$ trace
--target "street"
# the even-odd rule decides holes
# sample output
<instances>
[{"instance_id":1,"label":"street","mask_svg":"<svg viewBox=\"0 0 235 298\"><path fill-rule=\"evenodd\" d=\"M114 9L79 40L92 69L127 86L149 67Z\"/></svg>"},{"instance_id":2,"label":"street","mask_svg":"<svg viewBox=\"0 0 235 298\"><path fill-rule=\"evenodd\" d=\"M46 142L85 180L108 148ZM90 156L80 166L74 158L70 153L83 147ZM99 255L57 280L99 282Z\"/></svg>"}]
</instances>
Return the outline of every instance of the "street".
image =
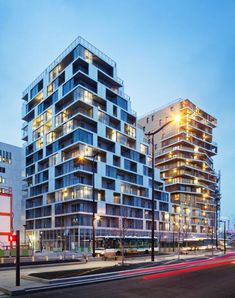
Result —
<instances>
[{"instance_id":1,"label":"street","mask_svg":"<svg viewBox=\"0 0 235 298\"><path fill-rule=\"evenodd\" d=\"M146 281L143 276L139 277L89 285L49 291L21 296L26 298L53 297L59 298L62 297L113 297L143 297L170 298L174 297L201 298L222 298L235 297L235 263L231 263L223 266L192 272L165 277L155 278Z\"/></svg>"}]
</instances>

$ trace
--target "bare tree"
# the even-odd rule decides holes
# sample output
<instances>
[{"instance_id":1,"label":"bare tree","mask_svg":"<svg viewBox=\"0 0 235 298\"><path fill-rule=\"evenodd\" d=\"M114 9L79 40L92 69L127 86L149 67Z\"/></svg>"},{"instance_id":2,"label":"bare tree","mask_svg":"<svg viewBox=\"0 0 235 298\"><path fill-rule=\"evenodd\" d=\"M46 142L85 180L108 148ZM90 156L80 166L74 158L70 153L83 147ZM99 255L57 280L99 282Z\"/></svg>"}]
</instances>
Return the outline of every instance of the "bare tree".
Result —
<instances>
[{"instance_id":1,"label":"bare tree","mask_svg":"<svg viewBox=\"0 0 235 298\"><path fill-rule=\"evenodd\" d=\"M128 217L124 216L126 210L122 208L121 211L121 216L119 218L119 233L121 249L121 264L123 267L125 260L125 244L124 246L126 235L127 237L128 231L127 218Z\"/></svg>"}]
</instances>

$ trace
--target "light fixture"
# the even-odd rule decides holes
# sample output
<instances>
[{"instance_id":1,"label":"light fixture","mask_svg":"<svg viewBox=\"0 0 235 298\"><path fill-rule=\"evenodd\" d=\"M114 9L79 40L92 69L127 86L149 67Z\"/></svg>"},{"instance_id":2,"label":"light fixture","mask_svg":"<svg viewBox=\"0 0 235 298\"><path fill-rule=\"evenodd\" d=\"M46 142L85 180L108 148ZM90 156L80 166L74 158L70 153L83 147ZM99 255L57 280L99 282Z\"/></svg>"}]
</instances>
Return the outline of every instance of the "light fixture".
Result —
<instances>
[{"instance_id":1,"label":"light fixture","mask_svg":"<svg viewBox=\"0 0 235 298\"><path fill-rule=\"evenodd\" d=\"M81 155L78 157L79 161L84 161L85 159L86 158L82 155Z\"/></svg>"},{"instance_id":2,"label":"light fixture","mask_svg":"<svg viewBox=\"0 0 235 298\"><path fill-rule=\"evenodd\" d=\"M174 122L179 123L181 118L179 114L178 114L174 116Z\"/></svg>"}]
</instances>

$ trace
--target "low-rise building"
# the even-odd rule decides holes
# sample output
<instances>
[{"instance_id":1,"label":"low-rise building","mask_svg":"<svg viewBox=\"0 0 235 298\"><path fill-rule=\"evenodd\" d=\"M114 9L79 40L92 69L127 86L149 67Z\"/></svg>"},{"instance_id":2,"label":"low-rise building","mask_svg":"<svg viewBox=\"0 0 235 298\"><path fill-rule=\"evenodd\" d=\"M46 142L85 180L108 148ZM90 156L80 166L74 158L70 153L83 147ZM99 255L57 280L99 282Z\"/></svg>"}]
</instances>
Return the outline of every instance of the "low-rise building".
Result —
<instances>
[{"instance_id":1,"label":"low-rise building","mask_svg":"<svg viewBox=\"0 0 235 298\"><path fill-rule=\"evenodd\" d=\"M24 203L22 199L22 183L23 161L23 152L22 148L12 145L0 142L0 195L1 199L0 206L0 212L1 216L0 220L2 228L0 228L0 237L3 236L0 240L0 246L9 245L7 237L7 233L14 232L19 229L23 237L24 226L23 228L25 215L24 212Z\"/></svg>"}]
</instances>

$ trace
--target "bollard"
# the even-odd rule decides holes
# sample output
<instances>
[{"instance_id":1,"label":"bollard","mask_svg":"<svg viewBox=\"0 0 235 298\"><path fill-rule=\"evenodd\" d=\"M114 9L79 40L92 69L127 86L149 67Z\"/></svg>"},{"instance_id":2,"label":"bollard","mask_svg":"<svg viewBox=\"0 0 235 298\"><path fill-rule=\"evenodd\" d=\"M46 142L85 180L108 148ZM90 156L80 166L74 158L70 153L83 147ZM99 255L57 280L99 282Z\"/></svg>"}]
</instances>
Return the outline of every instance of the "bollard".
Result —
<instances>
[{"instance_id":1,"label":"bollard","mask_svg":"<svg viewBox=\"0 0 235 298\"><path fill-rule=\"evenodd\" d=\"M35 262L35 256L32 256L32 262Z\"/></svg>"},{"instance_id":2,"label":"bollard","mask_svg":"<svg viewBox=\"0 0 235 298\"><path fill-rule=\"evenodd\" d=\"M4 258L1 258L1 264L4 264Z\"/></svg>"},{"instance_id":3,"label":"bollard","mask_svg":"<svg viewBox=\"0 0 235 298\"><path fill-rule=\"evenodd\" d=\"M74 254L73 256L72 254L72 260L76 259L75 258Z\"/></svg>"},{"instance_id":4,"label":"bollard","mask_svg":"<svg viewBox=\"0 0 235 298\"><path fill-rule=\"evenodd\" d=\"M63 258L62 254L61 256L60 254L59 259L62 260Z\"/></svg>"},{"instance_id":5,"label":"bollard","mask_svg":"<svg viewBox=\"0 0 235 298\"><path fill-rule=\"evenodd\" d=\"M45 256L45 261L48 261L49 257L47 256Z\"/></svg>"}]
</instances>

